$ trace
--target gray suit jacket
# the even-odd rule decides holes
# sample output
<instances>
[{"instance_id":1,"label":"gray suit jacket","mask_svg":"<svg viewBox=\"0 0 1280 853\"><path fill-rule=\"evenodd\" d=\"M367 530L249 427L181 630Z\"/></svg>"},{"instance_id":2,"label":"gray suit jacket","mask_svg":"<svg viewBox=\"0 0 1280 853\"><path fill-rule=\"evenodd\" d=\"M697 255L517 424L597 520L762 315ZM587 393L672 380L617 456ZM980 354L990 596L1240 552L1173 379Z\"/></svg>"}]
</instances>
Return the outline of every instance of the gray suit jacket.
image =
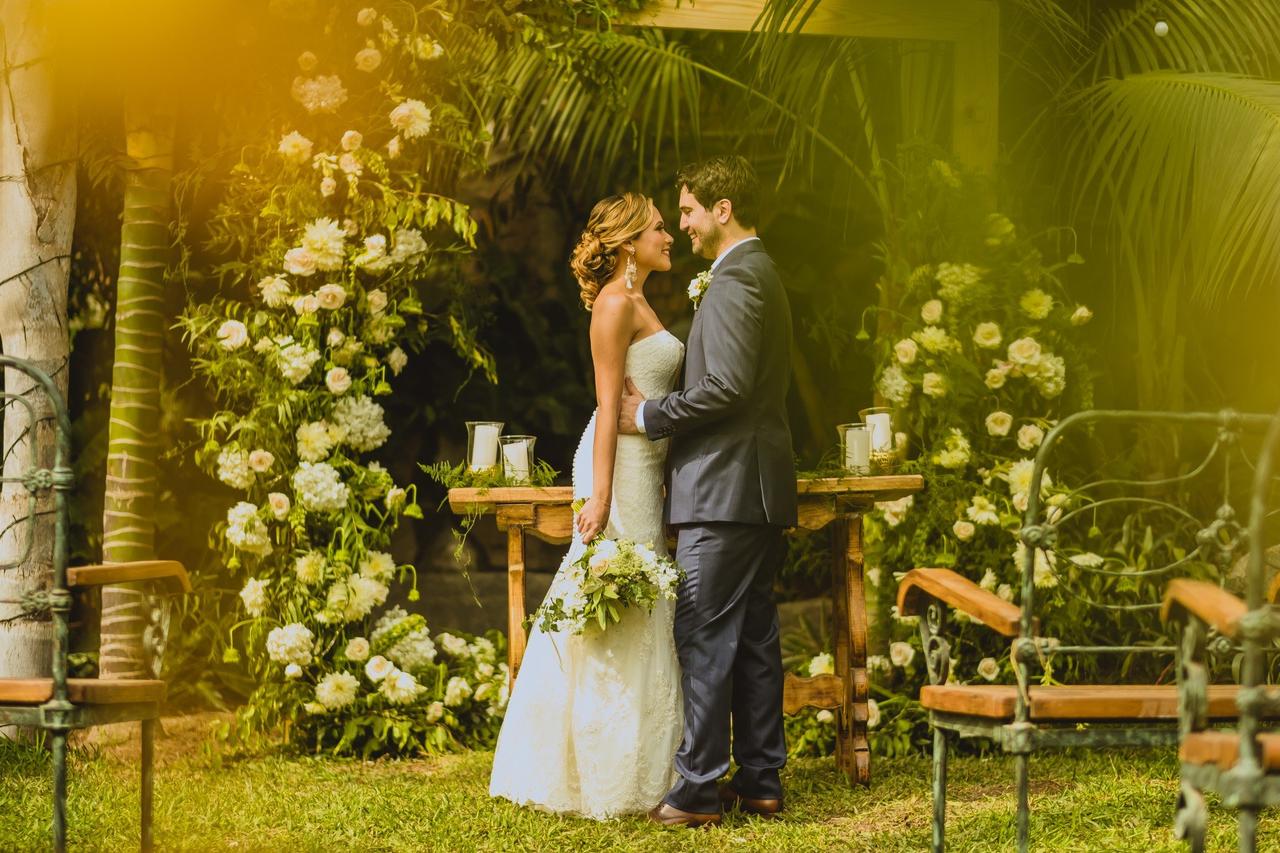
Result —
<instances>
[{"instance_id":1,"label":"gray suit jacket","mask_svg":"<svg viewBox=\"0 0 1280 853\"><path fill-rule=\"evenodd\" d=\"M718 266L696 311L687 345L683 390L643 403L643 424L651 440L674 436L668 455L669 476L666 523L731 522L793 526L797 519L796 473L786 403L790 377L791 316L788 301L772 259L758 240L748 240L730 249Z\"/></svg>"}]
</instances>

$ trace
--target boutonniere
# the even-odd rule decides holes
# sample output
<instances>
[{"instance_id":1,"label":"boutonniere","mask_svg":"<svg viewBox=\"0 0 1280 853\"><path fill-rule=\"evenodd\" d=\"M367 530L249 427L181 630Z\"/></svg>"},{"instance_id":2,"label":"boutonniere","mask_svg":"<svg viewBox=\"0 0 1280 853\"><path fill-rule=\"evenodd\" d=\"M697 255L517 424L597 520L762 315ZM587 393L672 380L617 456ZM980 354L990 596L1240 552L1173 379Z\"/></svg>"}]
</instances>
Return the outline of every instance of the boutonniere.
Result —
<instances>
[{"instance_id":1,"label":"boutonniere","mask_svg":"<svg viewBox=\"0 0 1280 853\"><path fill-rule=\"evenodd\" d=\"M705 292L712 278L712 272L708 270L700 273L691 281L688 287L687 292L689 298L693 304L695 312L697 310Z\"/></svg>"}]
</instances>

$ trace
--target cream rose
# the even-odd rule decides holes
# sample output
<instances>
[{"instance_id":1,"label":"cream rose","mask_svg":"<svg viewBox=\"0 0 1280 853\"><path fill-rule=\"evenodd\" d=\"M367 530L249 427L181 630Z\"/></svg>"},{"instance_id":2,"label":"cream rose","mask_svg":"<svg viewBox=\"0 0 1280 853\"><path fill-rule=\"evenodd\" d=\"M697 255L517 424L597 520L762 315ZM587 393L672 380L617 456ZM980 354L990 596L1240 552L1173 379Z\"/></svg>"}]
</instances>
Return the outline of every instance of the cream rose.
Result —
<instances>
[{"instance_id":1,"label":"cream rose","mask_svg":"<svg viewBox=\"0 0 1280 853\"><path fill-rule=\"evenodd\" d=\"M918 352L918 347L915 341L908 339L902 339L894 346L894 350L897 360L904 365L909 365L915 362Z\"/></svg>"},{"instance_id":2,"label":"cream rose","mask_svg":"<svg viewBox=\"0 0 1280 853\"><path fill-rule=\"evenodd\" d=\"M984 421L989 435L1001 437L1007 436L1012 426L1013 420L1012 416L1008 413L1003 411L997 411L989 414Z\"/></svg>"},{"instance_id":3,"label":"cream rose","mask_svg":"<svg viewBox=\"0 0 1280 853\"><path fill-rule=\"evenodd\" d=\"M1020 367L1031 365L1038 362L1042 354L1041 346L1034 338L1026 337L1015 340L1008 346L1007 353L1009 362Z\"/></svg>"},{"instance_id":4,"label":"cream rose","mask_svg":"<svg viewBox=\"0 0 1280 853\"><path fill-rule=\"evenodd\" d=\"M319 186L320 192L323 197L330 197L336 192L337 186L336 180L331 176L326 176L321 181Z\"/></svg>"},{"instance_id":5,"label":"cream rose","mask_svg":"<svg viewBox=\"0 0 1280 853\"><path fill-rule=\"evenodd\" d=\"M1070 323L1075 326L1081 326L1089 322L1093 318L1093 313L1088 307L1081 305L1076 308L1070 318Z\"/></svg>"},{"instance_id":6,"label":"cream rose","mask_svg":"<svg viewBox=\"0 0 1280 853\"><path fill-rule=\"evenodd\" d=\"M317 269L316 260L313 254L302 247L296 247L287 251L284 257L284 269L291 274L306 277L314 274Z\"/></svg>"},{"instance_id":7,"label":"cream rose","mask_svg":"<svg viewBox=\"0 0 1280 853\"><path fill-rule=\"evenodd\" d=\"M1044 433L1041 428L1033 424L1026 424L1021 427L1017 434L1018 446L1023 450L1032 450L1040 445L1044 437Z\"/></svg>"},{"instance_id":8,"label":"cream rose","mask_svg":"<svg viewBox=\"0 0 1280 853\"><path fill-rule=\"evenodd\" d=\"M216 333L219 346L228 351L239 349L249 343L249 336L245 324L236 320L226 320L219 327Z\"/></svg>"},{"instance_id":9,"label":"cream rose","mask_svg":"<svg viewBox=\"0 0 1280 853\"><path fill-rule=\"evenodd\" d=\"M250 468L255 471L260 473L268 471L274 463L274 455L268 451L261 449L256 449L251 451L248 457L248 463Z\"/></svg>"},{"instance_id":10,"label":"cream rose","mask_svg":"<svg viewBox=\"0 0 1280 853\"><path fill-rule=\"evenodd\" d=\"M344 655L349 661L356 662L363 662L369 658L370 648L369 641L363 637L353 637L347 644L345 648Z\"/></svg>"},{"instance_id":11,"label":"cream rose","mask_svg":"<svg viewBox=\"0 0 1280 853\"><path fill-rule=\"evenodd\" d=\"M1000 346L1002 342L1002 335L999 325L993 322L984 322L978 324L974 331L973 341L978 347L986 349L994 349Z\"/></svg>"},{"instance_id":12,"label":"cream rose","mask_svg":"<svg viewBox=\"0 0 1280 853\"><path fill-rule=\"evenodd\" d=\"M268 494L268 505L274 517L278 520L282 521L286 519L291 508L291 502L288 496L283 493L277 492L273 492Z\"/></svg>"},{"instance_id":13,"label":"cream rose","mask_svg":"<svg viewBox=\"0 0 1280 853\"><path fill-rule=\"evenodd\" d=\"M935 299L925 302L921 309L921 317L924 322L931 325L938 323L942 317L943 311L943 305L940 300Z\"/></svg>"},{"instance_id":14,"label":"cream rose","mask_svg":"<svg viewBox=\"0 0 1280 853\"><path fill-rule=\"evenodd\" d=\"M385 292L380 289L375 289L370 291L366 294L366 298L370 312L375 316L383 313L388 305L388 298Z\"/></svg>"},{"instance_id":15,"label":"cream rose","mask_svg":"<svg viewBox=\"0 0 1280 853\"><path fill-rule=\"evenodd\" d=\"M354 60L357 70L368 73L377 69L380 65L382 61L382 53L374 47L370 46L362 49L356 53Z\"/></svg>"},{"instance_id":16,"label":"cream rose","mask_svg":"<svg viewBox=\"0 0 1280 853\"><path fill-rule=\"evenodd\" d=\"M390 660L381 655L376 655L368 660L365 666L365 673L369 680L376 683L385 678L397 669Z\"/></svg>"},{"instance_id":17,"label":"cream rose","mask_svg":"<svg viewBox=\"0 0 1280 853\"><path fill-rule=\"evenodd\" d=\"M347 297L347 293L341 285L334 283L329 283L318 288L315 294L320 308L327 310L336 310L342 307Z\"/></svg>"},{"instance_id":18,"label":"cream rose","mask_svg":"<svg viewBox=\"0 0 1280 853\"><path fill-rule=\"evenodd\" d=\"M363 138L360 132L353 130L349 130L343 133L340 144L343 150L349 152L354 151L362 146Z\"/></svg>"},{"instance_id":19,"label":"cream rose","mask_svg":"<svg viewBox=\"0 0 1280 853\"><path fill-rule=\"evenodd\" d=\"M344 393L351 387L352 381L350 375L346 369L341 367L334 367L327 372L325 379L326 387L334 394L339 395Z\"/></svg>"},{"instance_id":20,"label":"cream rose","mask_svg":"<svg viewBox=\"0 0 1280 853\"><path fill-rule=\"evenodd\" d=\"M992 657L984 657L977 666L977 674L987 681L994 681L999 675L999 663Z\"/></svg>"},{"instance_id":21,"label":"cream rose","mask_svg":"<svg viewBox=\"0 0 1280 853\"><path fill-rule=\"evenodd\" d=\"M947 383L944 376L935 372L929 372L924 374L922 381L922 390L925 395L936 398L940 398L946 395L947 389Z\"/></svg>"},{"instance_id":22,"label":"cream rose","mask_svg":"<svg viewBox=\"0 0 1280 853\"><path fill-rule=\"evenodd\" d=\"M957 520L953 526L953 534L961 541L968 541L972 539L976 531L975 525L971 522L963 520Z\"/></svg>"}]
</instances>

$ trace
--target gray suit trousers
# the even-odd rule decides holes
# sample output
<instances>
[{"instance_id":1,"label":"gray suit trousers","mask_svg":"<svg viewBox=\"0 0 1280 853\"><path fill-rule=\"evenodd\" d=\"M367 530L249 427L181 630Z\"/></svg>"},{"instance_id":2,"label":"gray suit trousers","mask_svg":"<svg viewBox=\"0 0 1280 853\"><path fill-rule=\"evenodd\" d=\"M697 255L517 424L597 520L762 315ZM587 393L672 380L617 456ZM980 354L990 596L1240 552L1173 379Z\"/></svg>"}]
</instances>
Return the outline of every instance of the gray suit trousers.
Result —
<instances>
[{"instance_id":1,"label":"gray suit trousers","mask_svg":"<svg viewBox=\"0 0 1280 853\"><path fill-rule=\"evenodd\" d=\"M720 810L717 782L729 769L732 718L732 754L739 768L731 784L740 795L751 798L779 798L782 794L779 772L787 760L782 711L783 685L778 616L771 587L787 553L783 530L780 526L726 522L680 525L676 558L688 577L679 591L674 630L682 672L685 732L674 762L680 778L664 800L685 811L708 813Z\"/></svg>"}]
</instances>

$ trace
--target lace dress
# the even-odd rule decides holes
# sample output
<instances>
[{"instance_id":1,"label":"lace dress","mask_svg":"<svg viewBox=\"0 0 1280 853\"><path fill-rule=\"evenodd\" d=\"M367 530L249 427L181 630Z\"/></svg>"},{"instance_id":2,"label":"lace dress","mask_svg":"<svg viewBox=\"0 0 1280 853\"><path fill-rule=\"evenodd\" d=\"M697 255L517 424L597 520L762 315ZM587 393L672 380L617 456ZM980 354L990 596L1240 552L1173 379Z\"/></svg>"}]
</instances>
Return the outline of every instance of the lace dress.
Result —
<instances>
[{"instance_id":1,"label":"lace dress","mask_svg":"<svg viewBox=\"0 0 1280 853\"><path fill-rule=\"evenodd\" d=\"M577 636L563 632L548 634L534 626L497 744L489 794L548 811L599 819L645 811L655 806L674 782L673 758L682 734L680 671L672 634L674 602L659 601L651 614L632 610L606 631ZM613 497L606 536L651 544L659 554L667 554L662 525L662 483L667 440L651 441L643 436L620 435L616 452ZM646 398L670 393L684 346L666 330L632 343L626 354L626 371ZM595 417L593 413L575 454L573 469L574 495L591 496ZM563 588L564 566L576 559L585 547L576 534L549 594Z\"/></svg>"}]
</instances>

